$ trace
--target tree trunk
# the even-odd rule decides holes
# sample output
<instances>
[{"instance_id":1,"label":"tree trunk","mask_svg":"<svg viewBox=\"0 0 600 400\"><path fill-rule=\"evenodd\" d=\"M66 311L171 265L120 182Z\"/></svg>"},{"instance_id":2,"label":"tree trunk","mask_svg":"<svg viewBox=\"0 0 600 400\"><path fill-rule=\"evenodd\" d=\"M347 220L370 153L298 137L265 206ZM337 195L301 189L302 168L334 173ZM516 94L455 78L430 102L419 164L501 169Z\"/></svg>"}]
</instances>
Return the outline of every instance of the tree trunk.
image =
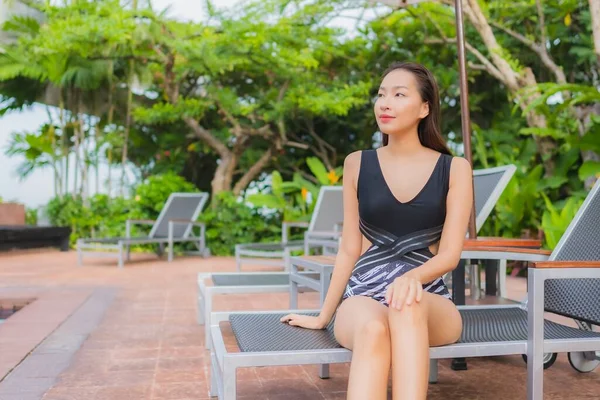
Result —
<instances>
[{"instance_id":1,"label":"tree trunk","mask_svg":"<svg viewBox=\"0 0 600 400\"><path fill-rule=\"evenodd\" d=\"M600 0L589 0L590 9L590 13L592 21L592 32L595 53L597 57L598 63L600 66ZM591 126L591 115L593 114L600 115L600 104L597 103L587 107L575 107L580 121L580 135L584 136ZM594 151L588 150L581 153L583 161L595 161L600 162L600 155ZM585 180L585 187L590 190L597 178L592 176Z\"/></svg>"},{"instance_id":2,"label":"tree trunk","mask_svg":"<svg viewBox=\"0 0 600 400\"><path fill-rule=\"evenodd\" d=\"M579 133L582 138L586 134L592 125L591 116L594 115L600 115L600 102L595 104L586 106L579 106L575 107L575 112L579 122ZM582 150L581 154L583 162L592 161L600 162L600 155L592 150ZM591 189L595 183L597 179L595 176L590 176L583 182L587 190Z\"/></svg>"},{"instance_id":3,"label":"tree trunk","mask_svg":"<svg viewBox=\"0 0 600 400\"><path fill-rule=\"evenodd\" d=\"M510 91L510 93L518 98L521 109L525 110L530 103L536 99L539 95L534 95L526 99L519 95L520 91L527 88L535 88L537 84L536 78L530 68L525 68L521 75L514 70L507 59L502 56L503 48L499 45L488 21L481 9L477 0L467 0L464 9L465 13L480 35L490 55L491 61L496 68L496 72ZM553 155L556 150L556 142L551 138L534 135L534 139L545 170L545 176L552 176L555 164ZM546 128L547 124L546 118L532 110L525 115L527 122L530 127Z\"/></svg>"},{"instance_id":4,"label":"tree trunk","mask_svg":"<svg viewBox=\"0 0 600 400\"><path fill-rule=\"evenodd\" d=\"M593 39L595 52L598 59L598 63L600 64L600 0L589 0L590 10L591 17L592 21Z\"/></svg>"},{"instance_id":5,"label":"tree trunk","mask_svg":"<svg viewBox=\"0 0 600 400\"><path fill-rule=\"evenodd\" d=\"M131 118L133 98L133 94L132 89L134 74L133 67L134 69L134 63L133 59L129 59L128 82L128 95L127 100L126 123L124 135L124 139L122 153L122 158L121 162L122 166L121 181L121 195L124 196L125 192L126 170L126 166L128 159L128 142L131 125ZM133 10L136 10L138 1L137 0L133 0L132 5Z\"/></svg>"},{"instance_id":6,"label":"tree trunk","mask_svg":"<svg viewBox=\"0 0 600 400\"><path fill-rule=\"evenodd\" d=\"M59 117L61 133L61 154L63 159L61 192L61 196L66 195L69 191L69 150L67 133L65 124L64 115L65 110L62 90L59 90Z\"/></svg>"},{"instance_id":7,"label":"tree trunk","mask_svg":"<svg viewBox=\"0 0 600 400\"><path fill-rule=\"evenodd\" d=\"M133 92L131 87L132 83L133 67L133 62L134 61L130 60L129 67L130 68L128 82L128 90L127 105L126 116L125 129L123 141L122 156L121 162L122 166L120 185L121 195L123 196L125 193L126 169L126 165L128 160L128 143L131 124L131 113L133 97L132 96Z\"/></svg>"},{"instance_id":8,"label":"tree trunk","mask_svg":"<svg viewBox=\"0 0 600 400\"><path fill-rule=\"evenodd\" d=\"M76 126L78 119L73 123L75 127L74 132L74 150L75 154L74 167L74 173L73 194L72 192L74 198L77 194L78 186L78 178L80 173L79 169L80 163L80 149L79 151L80 146L78 130L79 128Z\"/></svg>"},{"instance_id":9,"label":"tree trunk","mask_svg":"<svg viewBox=\"0 0 600 400\"><path fill-rule=\"evenodd\" d=\"M112 128L114 111L114 100L113 93L114 95L115 85L113 84L114 66L113 61L110 61L109 64L108 79L109 83L108 100L109 106L108 108L107 125ZM112 150L113 152L112 144L109 144L109 148L107 150L108 176L107 188L109 197L113 196L112 195L112 165L113 161Z\"/></svg>"},{"instance_id":10,"label":"tree trunk","mask_svg":"<svg viewBox=\"0 0 600 400\"><path fill-rule=\"evenodd\" d=\"M189 117L183 117L183 121L191 130L195 136L202 140L219 155L219 162L211 182L212 194L215 195L221 192L232 190L233 180L240 158L244 150L244 143L252 134L245 134L239 131L236 138L238 145L232 150L199 123L196 119ZM175 80L175 76L173 70L175 62L174 58L171 54L165 68L165 91L171 104L176 104L179 100L179 85ZM270 155L264 156L253 166L249 170L236 185L234 193L239 194L262 169L270 159Z\"/></svg>"},{"instance_id":11,"label":"tree trunk","mask_svg":"<svg viewBox=\"0 0 600 400\"><path fill-rule=\"evenodd\" d=\"M218 165L215 171L213 179L211 182L212 194L214 195L224 191L228 191L231 190L232 178L233 178L232 173L237 165L237 161L232 153L224 157L222 156L219 161Z\"/></svg>"},{"instance_id":12,"label":"tree trunk","mask_svg":"<svg viewBox=\"0 0 600 400\"><path fill-rule=\"evenodd\" d=\"M85 204L88 200L88 155L87 153L84 126L84 120L78 112L77 123L77 133L79 136L79 146L81 153L80 160L81 180L81 184L79 192Z\"/></svg>"}]
</instances>

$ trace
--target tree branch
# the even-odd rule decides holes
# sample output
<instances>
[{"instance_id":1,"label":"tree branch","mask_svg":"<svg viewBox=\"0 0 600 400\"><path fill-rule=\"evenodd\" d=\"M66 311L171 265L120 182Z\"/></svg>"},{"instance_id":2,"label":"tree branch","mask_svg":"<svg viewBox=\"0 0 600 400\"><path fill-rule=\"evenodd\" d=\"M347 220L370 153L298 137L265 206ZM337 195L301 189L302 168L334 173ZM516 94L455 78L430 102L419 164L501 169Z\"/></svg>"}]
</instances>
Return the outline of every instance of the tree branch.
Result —
<instances>
[{"instance_id":1,"label":"tree branch","mask_svg":"<svg viewBox=\"0 0 600 400\"><path fill-rule=\"evenodd\" d=\"M495 69L504 78L500 80L514 93L519 90L518 73L514 70L510 64L502 55L502 48L498 43L490 26L479 5L478 0L465 0L463 9L465 13L478 32L487 49ZM495 73L494 76L499 77Z\"/></svg>"},{"instance_id":2,"label":"tree branch","mask_svg":"<svg viewBox=\"0 0 600 400\"><path fill-rule=\"evenodd\" d=\"M238 120L235 118L233 116L230 112L223 107L219 101L215 101L216 104L219 109L219 113L221 113L229 123L233 126L233 130L232 131L234 135L235 136L239 138L242 134L242 130L243 130Z\"/></svg>"},{"instance_id":3,"label":"tree branch","mask_svg":"<svg viewBox=\"0 0 600 400\"><path fill-rule=\"evenodd\" d=\"M259 128L252 128L248 127L242 128L242 134L250 136L259 136L264 138L268 140L272 138L273 137L273 133L270 125L266 124Z\"/></svg>"},{"instance_id":4,"label":"tree branch","mask_svg":"<svg viewBox=\"0 0 600 400\"><path fill-rule=\"evenodd\" d=\"M536 0L536 5L537 9L539 26L541 37L541 44L545 51L546 47L547 39L546 36L546 32L545 17L543 12L543 8L541 2L541 0Z\"/></svg>"},{"instance_id":5,"label":"tree branch","mask_svg":"<svg viewBox=\"0 0 600 400\"><path fill-rule=\"evenodd\" d=\"M495 22L491 22L491 25L501 30L510 36L518 40L528 47L538 55L545 66L552 71L556 78L557 82L562 84L567 83L565 75L561 67L556 64L547 51L545 44L545 40L543 40L541 44L533 41L523 35ZM542 34L543 39L546 34ZM545 29L544 27L539 29Z\"/></svg>"},{"instance_id":6,"label":"tree branch","mask_svg":"<svg viewBox=\"0 0 600 400\"><path fill-rule=\"evenodd\" d=\"M334 153L334 157L335 159L336 149L318 135L317 134L314 129L313 120L309 119L307 122L307 129L310 135L318 143L319 150L313 148L313 151L318 154L329 170L333 169L327 153L327 149Z\"/></svg>"},{"instance_id":7,"label":"tree branch","mask_svg":"<svg viewBox=\"0 0 600 400\"><path fill-rule=\"evenodd\" d=\"M295 142L291 141L286 141L285 144L286 146L298 148L305 150L309 149L310 146L304 143Z\"/></svg>"},{"instance_id":8,"label":"tree branch","mask_svg":"<svg viewBox=\"0 0 600 400\"><path fill-rule=\"evenodd\" d=\"M250 167L242 177L238 180L234 186L233 191L234 195L239 195L243 189L245 189L252 181L266 166L269 162L272 156L275 145L273 145L267 150L266 150L256 163Z\"/></svg>"},{"instance_id":9,"label":"tree branch","mask_svg":"<svg viewBox=\"0 0 600 400\"><path fill-rule=\"evenodd\" d=\"M203 127L194 119L190 117L184 117L183 120L193 132L195 136L203 140L212 148L222 157L227 155L231 153L229 149L224 144L211 134L208 130Z\"/></svg>"},{"instance_id":10,"label":"tree branch","mask_svg":"<svg viewBox=\"0 0 600 400\"><path fill-rule=\"evenodd\" d=\"M481 63L485 70L501 82L507 84L504 75L496 68L494 64L473 46L469 43L465 41L465 46L467 50L477 58ZM456 44L456 38L448 38L444 39L426 39L423 43L430 44L436 44L449 43Z\"/></svg>"}]
</instances>

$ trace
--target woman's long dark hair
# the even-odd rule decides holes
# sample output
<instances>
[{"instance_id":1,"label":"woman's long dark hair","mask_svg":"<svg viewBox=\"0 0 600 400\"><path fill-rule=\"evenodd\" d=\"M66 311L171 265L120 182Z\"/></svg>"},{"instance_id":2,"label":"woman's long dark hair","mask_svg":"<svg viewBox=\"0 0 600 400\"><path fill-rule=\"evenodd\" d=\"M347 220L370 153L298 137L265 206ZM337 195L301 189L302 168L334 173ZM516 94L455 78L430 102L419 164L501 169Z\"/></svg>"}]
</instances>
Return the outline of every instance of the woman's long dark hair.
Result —
<instances>
[{"instance_id":1,"label":"woman's long dark hair","mask_svg":"<svg viewBox=\"0 0 600 400\"><path fill-rule=\"evenodd\" d=\"M429 103L429 114L419 122L418 129L418 134L421 145L445 154L452 155L441 133L440 121L441 119L441 111L438 87L434 77L430 71L420 64L408 62L395 62L388 67L383 74L382 79L391 72L398 69L407 71L413 74L417 82L420 95L423 101ZM387 134L383 134L383 146L388 145L389 137Z\"/></svg>"}]
</instances>

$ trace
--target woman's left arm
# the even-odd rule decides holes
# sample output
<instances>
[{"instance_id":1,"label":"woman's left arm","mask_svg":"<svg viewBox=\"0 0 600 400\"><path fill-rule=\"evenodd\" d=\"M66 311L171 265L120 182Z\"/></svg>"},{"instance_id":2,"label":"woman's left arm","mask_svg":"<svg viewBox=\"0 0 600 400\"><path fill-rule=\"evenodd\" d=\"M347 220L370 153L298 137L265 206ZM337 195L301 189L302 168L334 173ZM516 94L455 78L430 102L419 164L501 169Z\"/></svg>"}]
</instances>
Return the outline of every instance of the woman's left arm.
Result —
<instances>
[{"instance_id":1,"label":"woman's left arm","mask_svg":"<svg viewBox=\"0 0 600 400\"><path fill-rule=\"evenodd\" d=\"M418 268L413 269L409 273L422 283L428 283L444 275L448 272L456 268L460 260L473 202L473 183L472 169L466 158L454 157L451 164L449 188L446 203L446 216L437 255Z\"/></svg>"}]
</instances>

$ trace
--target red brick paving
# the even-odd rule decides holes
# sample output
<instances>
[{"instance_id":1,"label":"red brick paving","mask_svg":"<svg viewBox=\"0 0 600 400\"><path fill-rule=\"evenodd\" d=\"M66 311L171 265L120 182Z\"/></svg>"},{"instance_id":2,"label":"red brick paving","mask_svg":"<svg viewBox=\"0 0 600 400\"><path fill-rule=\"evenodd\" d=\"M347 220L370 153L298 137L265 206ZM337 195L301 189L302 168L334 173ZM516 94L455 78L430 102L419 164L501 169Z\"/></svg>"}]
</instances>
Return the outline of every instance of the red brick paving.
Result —
<instances>
[{"instance_id":1,"label":"red brick paving","mask_svg":"<svg viewBox=\"0 0 600 400\"><path fill-rule=\"evenodd\" d=\"M64 253L48 251L0 254L0 296L9 291L28 291L54 293L103 287L117 288L116 295L98 326L87 338L56 382L43 396L43 400L126 400L131 399L180 400L208 398L209 353L205 350L203 328L196 323L196 273L234 270L234 261L228 258L203 259L192 257L178 257L172 264L149 255L135 255L134 261L120 271L112 260L86 260L86 266L77 268L75 252ZM428 399L525 399L526 368L520 356L504 357L469 359L469 371L453 372L447 360L440 362L439 383L430 386ZM317 366L298 366L244 369L238 371L238 393L240 399L344 399L349 365L331 366L331 380L318 379ZM589 374L578 374L569 365L562 353L556 364L545 373L545 399L600 399L600 370ZM227 310L242 305L257 309L287 308L287 295L276 294L216 296L215 310ZM509 294L516 299L521 299L525 289L524 280L509 277ZM301 294L300 307L315 307L318 299L314 293ZM38 324L50 323L42 317ZM0 339L5 328L0 325ZM2 360L9 353L2 352Z\"/></svg>"}]
</instances>

